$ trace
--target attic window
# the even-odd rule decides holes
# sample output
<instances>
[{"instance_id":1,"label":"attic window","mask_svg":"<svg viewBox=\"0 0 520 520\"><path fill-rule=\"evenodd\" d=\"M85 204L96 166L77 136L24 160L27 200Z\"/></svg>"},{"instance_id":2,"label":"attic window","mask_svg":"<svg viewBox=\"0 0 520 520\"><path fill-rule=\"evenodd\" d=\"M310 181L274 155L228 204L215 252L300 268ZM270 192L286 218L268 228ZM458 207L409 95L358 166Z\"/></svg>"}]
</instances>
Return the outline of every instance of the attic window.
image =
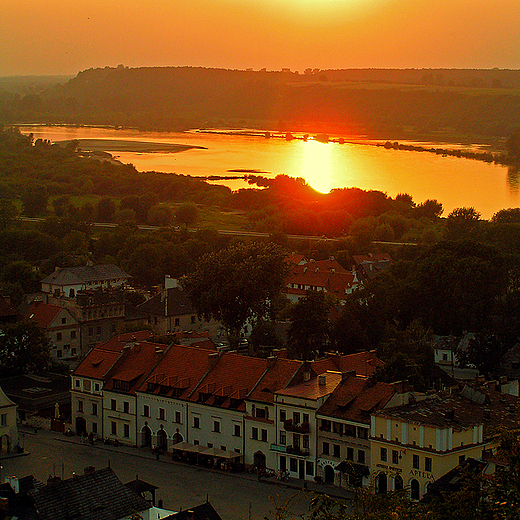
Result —
<instances>
[{"instance_id":1,"label":"attic window","mask_svg":"<svg viewBox=\"0 0 520 520\"><path fill-rule=\"evenodd\" d=\"M96 368L102 363L103 359L100 360L95 362L92 362L92 366Z\"/></svg>"}]
</instances>

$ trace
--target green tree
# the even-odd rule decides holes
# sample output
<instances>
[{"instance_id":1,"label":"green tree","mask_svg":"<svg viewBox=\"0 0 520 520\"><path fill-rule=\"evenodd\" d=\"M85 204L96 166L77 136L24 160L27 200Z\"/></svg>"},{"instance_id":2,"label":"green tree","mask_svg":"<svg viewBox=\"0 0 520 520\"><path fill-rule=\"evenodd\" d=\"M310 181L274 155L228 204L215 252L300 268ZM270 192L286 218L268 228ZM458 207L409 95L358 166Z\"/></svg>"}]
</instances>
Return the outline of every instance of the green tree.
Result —
<instances>
[{"instance_id":1,"label":"green tree","mask_svg":"<svg viewBox=\"0 0 520 520\"><path fill-rule=\"evenodd\" d=\"M39 373L45 370L51 363L50 350L50 343L43 331L39 326L32 322L24 322L26 321L6 326L0 332L0 373L1 377L5 377L35 372Z\"/></svg>"},{"instance_id":2,"label":"green tree","mask_svg":"<svg viewBox=\"0 0 520 520\"><path fill-rule=\"evenodd\" d=\"M289 349L292 355L300 359L313 359L323 352L330 342L330 328L329 313L332 306L332 302L323 291L309 291L306 295L293 305L290 311L290 318L291 324L288 333L288 339Z\"/></svg>"},{"instance_id":3,"label":"green tree","mask_svg":"<svg viewBox=\"0 0 520 520\"><path fill-rule=\"evenodd\" d=\"M178 207L175 212L175 218L177 222L186 226L193 225L196 221L198 217L198 208L196 204L192 203L185 203Z\"/></svg>"},{"instance_id":4,"label":"green tree","mask_svg":"<svg viewBox=\"0 0 520 520\"><path fill-rule=\"evenodd\" d=\"M18 213L17 209L11 201L4 199L0 198L0 231L4 231L10 227L14 221Z\"/></svg>"},{"instance_id":5,"label":"green tree","mask_svg":"<svg viewBox=\"0 0 520 520\"><path fill-rule=\"evenodd\" d=\"M102 222L110 222L113 220L116 210L116 206L113 200L107 197L103 197L103 198L99 200L96 206L96 217L97 221Z\"/></svg>"},{"instance_id":6,"label":"green tree","mask_svg":"<svg viewBox=\"0 0 520 520\"><path fill-rule=\"evenodd\" d=\"M474 207L464 207L460 208L456 208L448 215L446 223L446 238L449 240L471 240L477 238L481 214Z\"/></svg>"},{"instance_id":7,"label":"green tree","mask_svg":"<svg viewBox=\"0 0 520 520\"><path fill-rule=\"evenodd\" d=\"M29 186L31 187L26 187L21 196L23 209L24 214L29 217L34 217L42 215L47 211L48 194L45 186Z\"/></svg>"},{"instance_id":8,"label":"green tree","mask_svg":"<svg viewBox=\"0 0 520 520\"><path fill-rule=\"evenodd\" d=\"M240 244L203 256L197 264L194 270L182 279L182 283L199 314L207 319L213 318L221 322L226 330L231 344L237 345L242 327L249 321L254 325L259 319L269 316L271 303L275 300L284 285L287 269L284 259L285 255L281 248L271 243L254 242L247 244Z\"/></svg>"}]
</instances>

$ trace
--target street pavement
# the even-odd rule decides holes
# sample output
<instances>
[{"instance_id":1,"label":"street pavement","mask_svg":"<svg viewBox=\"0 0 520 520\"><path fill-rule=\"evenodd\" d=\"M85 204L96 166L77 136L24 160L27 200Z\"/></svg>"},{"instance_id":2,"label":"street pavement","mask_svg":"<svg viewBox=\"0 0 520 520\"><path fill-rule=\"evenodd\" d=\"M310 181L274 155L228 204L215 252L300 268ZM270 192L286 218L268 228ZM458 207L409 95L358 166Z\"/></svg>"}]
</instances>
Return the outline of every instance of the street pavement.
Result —
<instances>
[{"instance_id":1,"label":"street pavement","mask_svg":"<svg viewBox=\"0 0 520 520\"><path fill-rule=\"evenodd\" d=\"M101 469L110 465L122 482L126 483L138 477L142 480L158 486L156 493L156 503L161 498L164 507L175 511L184 510L209 500L224 520L262 520L269 517L275 508L287 504L291 512L304 515L315 493L323 493L342 499L352 499L352 493L334 487L292 479L283 482L272 477L259 480L257 475L246 473L230 473L172 461L170 456L161 455L157 461L151 450L120 446L108 446L99 441L92 445L78 437L67 437L60 433L41 430L37 432L21 430L21 442L25 453L21 456L0 459L2 481L7 475L20 477L31 475L45 483L50 475L66 479L71 477L73 473L82 474L85 467L92 466Z\"/></svg>"}]
</instances>

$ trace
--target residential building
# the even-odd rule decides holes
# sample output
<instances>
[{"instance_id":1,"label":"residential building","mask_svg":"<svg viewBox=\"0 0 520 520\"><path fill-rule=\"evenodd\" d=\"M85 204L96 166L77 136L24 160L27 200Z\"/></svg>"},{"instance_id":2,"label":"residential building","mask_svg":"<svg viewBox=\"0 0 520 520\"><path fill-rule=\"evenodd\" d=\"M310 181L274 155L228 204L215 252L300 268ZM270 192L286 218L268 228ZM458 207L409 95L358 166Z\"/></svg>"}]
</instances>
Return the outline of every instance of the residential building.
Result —
<instances>
[{"instance_id":1,"label":"residential building","mask_svg":"<svg viewBox=\"0 0 520 520\"><path fill-rule=\"evenodd\" d=\"M18 441L17 414L17 404L9 398L0 387L0 454L15 451Z\"/></svg>"},{"instance_id":2,"label":"residential building","mask_svg":"<svg viewBox=\"0 0 520 520\"><path fill-rule=\"evenodd\" d=\"M91 432L101 438L105 437L103 421L103 392L105 383L109 380L111 372L117 368L116 362L121 358L123 350L127 347L131 348L136 342L148 340L152 334L149 330L132 333L124 334L114 338L108 342L93 349L75 370L72 377L71 396L71 408L74 428L77 434L82 434L86 432Z\"/></svg>"},{"instance_id":3,"label":"residential building","mask_svg":"<svg viewBox=\"0 0 520 520\"><path fill-rule=\"evenodd\" d=\"M286 296L292 301L297 301L306 295L308 291L318 291L325 292L335 297L340 301L344 300L348 294L352 293L358 285L357 274L349 272L345 269L334 259L318 261L312 259L308 261L300 255L293 255L286 260L290 268L286 281L286 286L283 291Z\"/></svg>"},{"instance_id":4,"label":"residential building","mask_svg":"<svg viewBox=\"0 0 520 520\"><path fill-rule=\"evenodd\" d=\"M518 397L501 393L490 385L473 388L467 384L399 407L380 410L374 413L371 420L371 475L375 479L376 493L407 487L412 499L419 500L427 491L430 484L469 458L479 459L487 452L496 448L500 429L518 429L520 422L516 411L519 403Z\"/></svg>"},{"instance_id":5,"label":"residential building","mask_svg":"<svg viewBox=\"0 0 520 520\"><path fill-rule=\"evenodd\" d=\"M355 265L354 269L361 283L365 283L371 280L378 274L388 269L392 262L391 256L386 253L371 254L371 253L366 255L353 255L353 258Z\"/></svg>"},{"instance_id":6,"label":"residential building","mask_svg":"<svg viewBox=\"0 0 520 520\"><path fill-rule=\"evenodd\" d=\"M25 314L25 318L36 323L40 327L44 330L47 337L51 343L51 355L54 360L64 362L72 365L76 364L81 353L81 335L80 324L74 315L66 308L48 304L38 301L34 301L29 307Z\"/></svg>"},{"instance_id":7,"label":"residential building","mask_svg":"<svg viewBox=\"0 0 520 520\"><path fill-rule=\"evenodd\" d=\"M10 298L0 295L0 326L5 325L13 324L22 319L22 317L18 311L11 303Z\"/></svg>"},{"instance_id":8,"label":"residential building","mask_svg":"<svg viewBox=\"0 0 520 520\"><path fill-rule=\"evenodd\" d=\"M109 264L104 265L89 265L76 267L58 268L51 274L42 280L42 290L44 293L51 294L56 297L61 297L74 298L78 292L96 289L112 289L123 288L128 282L130 276L115 265Z\"/></svg>"},{"instance_id":9,"label":"residential building","mask_svg":"<svg viewBox=\"0 0 520 520\"><path fill-rule=\"evenodd\" d=\"M155 333L160 335L188 331L203 333L207 332L215 342L225 337L223 330L220 324L214 320L206 320L199 317L195 308L189 299L187 294L179 285L176 279L171 278L167 278L166 287L159 293L137 307L137 311L147 316L147 322Z\"/></svg>"},{"instance_id":10,"label":"residential building","mask_svg":"<svg viewBox=\"0 0 520 520\"><path fill-rule=\"evenodd\" d=\"M370 440L371 414L380 409L404 404L409 399L405 383L391 384L373 381L366 377L357 376L355 371L344 372L342 380L317 412L317 475L326 483L346 487L358 487L368 485L370 481L370 465L371 457Z\"/></svg>"}]
</instances>

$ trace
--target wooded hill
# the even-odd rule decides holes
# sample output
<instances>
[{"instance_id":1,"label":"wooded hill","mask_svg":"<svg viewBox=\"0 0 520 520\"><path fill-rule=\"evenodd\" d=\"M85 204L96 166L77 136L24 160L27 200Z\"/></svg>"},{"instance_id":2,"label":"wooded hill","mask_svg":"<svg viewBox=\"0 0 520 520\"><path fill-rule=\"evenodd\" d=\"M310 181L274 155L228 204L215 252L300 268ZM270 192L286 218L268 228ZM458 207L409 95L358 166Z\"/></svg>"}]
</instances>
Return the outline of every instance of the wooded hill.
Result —
<instances>
[{"instance_id":1,"label":"wooded hill","mask_svg":"<svg viewBox=\"0 0 520 520\"><path fill-rule=\"evenodd\" d=\"M116 68L92 69L81 72L68 82L38 92L22 94L0 88L0 123L28 122L112 125L161 130L180 130L196 127L252 127L288 131L326 132L384 138L467 138L491 141L511 135L517 128L520 117L520 70L386 69L308 70L302 74L285 70L279 72L181 67L159 68L129 68L120 66Z\"/></svg>"}]
</instances>

